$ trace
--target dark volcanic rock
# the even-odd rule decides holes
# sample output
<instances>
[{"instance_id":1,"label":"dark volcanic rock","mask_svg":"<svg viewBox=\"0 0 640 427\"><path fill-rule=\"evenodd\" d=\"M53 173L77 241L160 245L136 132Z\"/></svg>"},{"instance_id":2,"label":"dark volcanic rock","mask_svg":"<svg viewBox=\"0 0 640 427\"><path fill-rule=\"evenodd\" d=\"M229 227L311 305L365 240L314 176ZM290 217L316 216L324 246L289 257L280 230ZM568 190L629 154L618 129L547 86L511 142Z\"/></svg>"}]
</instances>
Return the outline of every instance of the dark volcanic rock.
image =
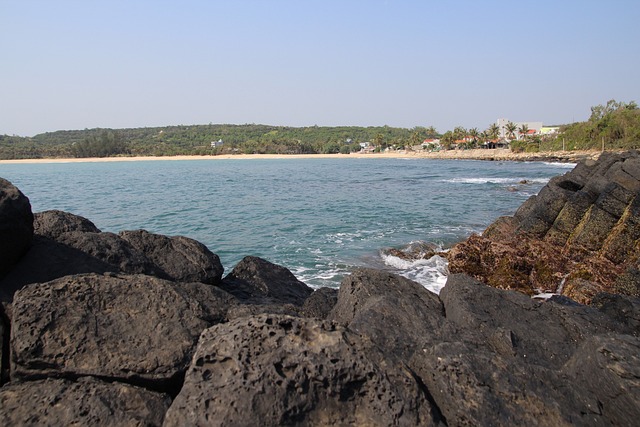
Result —
<instances>
[{"instance_id":1,"label":"dark volcanic rock","mask_svg":"<svg viewBox=\"0 0 640 427\"><path fill-rule=\"evenodd\" d=\"M120 379L169 391L178 385L187 367L201 331L215 323L224 320L232 297L217 288L202 284L177 284L148 276L117 276L80 275L70 276L46 283L27 286L16 293L13 305L12 336L12 379L25 379L52 376L73 378L86 375Z\"/></svg>"},{"instance_id":2,"label":"dark volcanic rock","mask_svg":"<svg viewBox=\"0 0 640 427\"><path fill-rule=\"evenodd\" d=\"M36 283L42 283L70 275L89 273L102 274L108 272L117 273L118 267L98 259L80 250L55 241L49 238L36 235L31 248L12 270L0 281L0 301L11 302L16 291L29 284Z\"/></svg>"},{"instance_id":3,"label":"dark volcanic rock","mask_svg":"<svg viewBox=\"0 0 640 427\"><path fill-rule=\"evenodd\" d=\"M592 395L599 405L595 409L614 425L628 425L637 424L640 407L640 338L626 335L620 336L594 336L585 341L562 371L573 378L576 387L580 387Z\"/></svg>"},{"instance_id":4,"label":"dark volcanic rock","mask_svg":"<svg viewBox=\"0 0 640 427\"><path fill-rule=\"evenodd\" d=\"M181 391L166 414L165 426L200 425L259 425L266 426L295 425L365 425L378 426L401 425L437 425L434 414L419 385L409 371L397 364L382 365L375 361L382 358L371 348L365 352L360 338L332 324L315 320L271 315L262 315L215 326L203 332Z\"/></svg>"},{"instance_id":5,"label":"dark volcanic rock","mask_svg":"<svg viewBox=\"0 0 640 427\"><path fill-rule=\"evenodd\" d=\"M86 377L75 382L59 379L50 379L21 383L12 383L0 389L0 425L9 426L69 426L73 425L92 426L133 426L137 425L154 426L161 426L170 402L169 396L129 385L115 382L109 383Z\"/></svg>"},{"instance_id":6,"label":"dark volcanic rock","mask_svg":"<svg viewBox=\"0 0 640 427\"><path fill-rule=\"evenodd\" d=\"M253 304L290 303L301 307L314 290L300 281L286 268L257 257L247 256L241 260L223 280L219 286L226 291L235 296L241 301Z\"/></svg>"},{"instance_id":7,"label":"dark volcanic rock","mask_svg":"<svg viewBox=\"0 0 640 427\"><path fill-rule=\"evenodd\" d=\"M336 304L339 290L334 288L323 287L314 291L305 301L302 308L302 314L306 317L321 319L326 319L329 314Z\"/></svg>"},{"instance_id":8,"label":"dark volcanic rock","mask_svg":"<svg viewBox=\"0 0 640 427\"><path fill-rule=\"evenodd\" d=\"M154 263L173 280L184 282L200 282L210 284L216 284L220 282L223 273L223 269L218 256L213 253L203 244L187 237L179 236L171 237L150 233L144 230L119 232L119 236Z\"/></svg>"},{"instance_id":9,"label":"dark volcanic rock","mask_svg":"<svg viewBox=\"0 0 640 427\"><path fill-rule=\"evenodd\" d=\"M338 296L338 300L328 319L336 322L359 334L366 336L375 344L384 349L386 354L395 356L402 360L407 360L416 349L416 343L422 340L425 334L431 334L435 337L441 332L443 325L443 307L438 297L417 283L403 277L383 271L368 269L358 269L343 280Z\"/></svg>"},{"instance_id":10,"label":"dark volcanic rock","mask_svg":"<svg viewBox=\"0 0 640 427\"><path fill-rule=\"evenodd\" d=\"M58 238L57 241L70 247L76 249L97 259L115 267L118 271L129 274L146 274L166 279L170 279L170 277L142 253L137 250L129 243L114 233L102 232L98 233L74 231L61 234Z\"/></svg>"},{"instance_id":11,"label":"dark volcanic rock","mask_svg":"<svg viewBox=\"0 0 640 427\"><path fill-rule=\"evenodd\" d=\"M537 301L517 292L499 290L476 281L466 275L456 274L449 277L447 283L440 294L448 322L452 323L460 330L473 332L466 340L489 346L492 350L499 354L521 358L527 363L557 368L568 361L582 341L587 337L598 334L617 333L633 333L632 329L610 318L594 308L581 305L571 306Z\"/></svg>"},{"instance_id":12,"label":"dark volcanic rock","mask_svg":"<svg viewBox=\"0 0 640 427\"><path fill-rule=\"evenodd\" d=\"M640 247L637 243L640 237L640 155L636 151L620 154L603 153L597 162L587 161L580 164L572 171L551 180L537 196L533 196L522 205L511 219L502 218L486 229L482 236L474 236L452 248L448 255L450 272L466 273L492 286L534 294L538 292L558 292L582 303L589 303L594 296L601 292L617 293L640 296L640 274L634 275L640 256Z\"/></svg>"},{"instance_id":13,"label":"dark volcanic rock","mask_svg":"<svg viewBox=\"0 0 640 427\"><path fill-rule=\"evenodd\" d=\"M63 233L75 231L98 233L101 231L91 221L83 217L66 212L55 210L40 212L34 214L34 230L35 234L53 239L59 238Z\"/></svg>"},{"instance_id":14,"label":"dark volcanic rock","mask_svg":"<svg viewBox=\"0 0 640 427\"><path fill-rule=\"evenodd\" d=\"M451 275L441 293L441 297L446 315L446 332L437 343L427 336L419 343L408 365L422 380L449 425L609 425L614 419L624 425L620 420L601 411L598 394L587 387L578 386L577 378L584 374L565 368L583 349L590 337L621 336L615 334L634 332L631 328L608 317L594 308L575 304L562 304L535 301L517 292L499 290L475 281L466 275ZM625 391L625 385L619 382L612 386L610 396ZM628 346L618 357L631 357L636 349ZM637 404L630 409L634 416L625 415L627 422L640 414ZM595 366L590 375L596 377L603 375Z\"/></svg>"},{"instance_id":15,"label":"dark volcanic rock","mask_svg":"<svg viewBox=\"0 0 640 427\"><path fill-rule=\"evenodd\" d=\"M33 216L29 199L7 180L0 178L0 278L22 257L29 247L33 237Z\"/></svg>"}]
</instances>

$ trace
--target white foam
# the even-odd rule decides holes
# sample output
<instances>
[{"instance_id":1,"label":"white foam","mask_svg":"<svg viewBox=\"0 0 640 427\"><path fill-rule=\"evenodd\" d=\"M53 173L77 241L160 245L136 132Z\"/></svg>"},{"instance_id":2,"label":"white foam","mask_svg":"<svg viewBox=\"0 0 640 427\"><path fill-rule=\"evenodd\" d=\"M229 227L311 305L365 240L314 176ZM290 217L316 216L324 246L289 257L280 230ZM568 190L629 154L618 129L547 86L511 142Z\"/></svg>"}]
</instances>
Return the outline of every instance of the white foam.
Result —
<instances>
[{"instance_id":1,"label":"white foam","mask_svg":"<svg viewBox=\"0 0 640 427\"><path fill-rule=\"evenodd\" d=\"M401 275L419 283L432 292L438 294L445 285L449 273L447 260L439 255L435 255L428 259L407 260L388 254L381 254L381 257L386 265L396 270Z\"/></svg>"},{"instance_id":2,"label":"white foam","mask_svg":"<svg viewBox=\"0 0 640 427\"><path fill-rule=\"evenodd\" d=\"M532 183L539 183L546 184L549 180L546 178L515 178L511 177L507 178L483 177L457 177L459 178L454 178L443 180L440 182L450 183L473 184L477 185L488 184L509 184Z\"/></svg>"}]
</instances>

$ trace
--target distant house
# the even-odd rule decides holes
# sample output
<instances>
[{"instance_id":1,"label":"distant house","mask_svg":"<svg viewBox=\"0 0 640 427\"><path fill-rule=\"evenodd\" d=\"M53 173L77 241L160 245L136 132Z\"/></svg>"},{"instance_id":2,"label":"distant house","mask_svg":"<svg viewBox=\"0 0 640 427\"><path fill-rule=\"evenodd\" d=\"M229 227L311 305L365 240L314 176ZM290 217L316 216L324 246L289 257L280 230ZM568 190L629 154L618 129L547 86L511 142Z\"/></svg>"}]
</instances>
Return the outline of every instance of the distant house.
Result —
<instances>
[{"instance_id":1,"label":"distant house","mask_svg":"<svg viewBox=\"0 0 640 427\"><path fill-rule=\"evenodd\" d=\"M212 141L211 143L211 147L214 148L222 147L224 144L223 140L221 139L217 140L219 141Z\"/></svg>"},{"instance_id":2,"label":"distant house","mask_svg":"<svg viewBox=\"0 0 640 427\"><path fill-rule=\"evenodd\" d=\"M535 131L532 133L527 133L527 135L534 135L540 132L543 127L543 122L513 122L519 130L523 125L527 127L531 131ZM510 121L505 118L497 119L496 123L500 130L500 135L499 133L500 138L507 138L507 133L506 126ZM516 135L520 134L516 130Z\"/></svg>"},{"instance_id":3,"label":"distant house","mask_svg":"<svg viewBox=\"0 0 640 427\"><path fill-rule=\"evenodd\" d=\"M560 127L558 126L543 126L540 131L540 134L545 135L552 135L556 134L560 132Z\"/></svg>"},{"instance_id":4,"label":"distant house","mask_svg":"<svg viewBox=\"0 0 640 427\"><path fill-rule=\"evenodd\" d=\"M375 150L375 146L369 142L368 141L366 142L360 142L359 144L361 148L361 152L372 152Z\"/></svg>"}]
</instances>

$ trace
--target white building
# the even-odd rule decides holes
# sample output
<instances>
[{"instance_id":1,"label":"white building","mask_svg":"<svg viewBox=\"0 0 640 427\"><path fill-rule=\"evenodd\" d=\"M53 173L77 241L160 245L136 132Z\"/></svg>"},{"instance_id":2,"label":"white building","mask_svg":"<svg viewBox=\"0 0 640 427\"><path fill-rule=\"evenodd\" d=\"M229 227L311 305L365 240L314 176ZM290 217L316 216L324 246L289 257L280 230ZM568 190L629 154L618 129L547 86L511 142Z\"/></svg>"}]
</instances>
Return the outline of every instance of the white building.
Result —
<instances>
[{"instance_id":1,"label":"white building","mask_svg":"<svg viewBox=\"0 0 640 427\"><path fill-rule=\"evenodd\" d=\"M543 122L513 122L519 130L525 124L530 131L535 131L534 134L539 134L543 127ZM505 118L499 118L496 123L500 130L500 134L499 135L501 139L506 137L507 133L506 129L506 125L511 121ZM516 136L518 133L516 130Z\"/></svg>"}]
</instances>

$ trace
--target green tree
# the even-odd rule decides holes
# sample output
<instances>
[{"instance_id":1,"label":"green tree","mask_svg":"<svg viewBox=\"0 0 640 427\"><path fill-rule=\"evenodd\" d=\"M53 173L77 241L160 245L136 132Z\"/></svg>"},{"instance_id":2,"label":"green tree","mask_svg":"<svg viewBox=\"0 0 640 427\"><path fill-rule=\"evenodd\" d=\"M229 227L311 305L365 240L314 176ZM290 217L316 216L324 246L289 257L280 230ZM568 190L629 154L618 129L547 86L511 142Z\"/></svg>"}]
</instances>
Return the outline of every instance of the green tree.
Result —
<instances>
[{"instance_id":1,"label":"green tree","mask_svg":"<svg viewBox=\"0 0 640 427\"><path fill-rule=\"evenodd\" d=\"M526 140L529 130L529 128L527 124L523 124L519 127L518 131L521 136Z\"/></svg>"},{"instance_id":2,"label":"green tree","mask_svg":"<svg viewBox=\"0 0 640 427\"><path fill-rule=\"evenodd\" d=\"M506 135L509 140L512 140L516 138L515 133L517 130L517 125L510 121L505 125Z\"/></svg>"}]
</instances>

